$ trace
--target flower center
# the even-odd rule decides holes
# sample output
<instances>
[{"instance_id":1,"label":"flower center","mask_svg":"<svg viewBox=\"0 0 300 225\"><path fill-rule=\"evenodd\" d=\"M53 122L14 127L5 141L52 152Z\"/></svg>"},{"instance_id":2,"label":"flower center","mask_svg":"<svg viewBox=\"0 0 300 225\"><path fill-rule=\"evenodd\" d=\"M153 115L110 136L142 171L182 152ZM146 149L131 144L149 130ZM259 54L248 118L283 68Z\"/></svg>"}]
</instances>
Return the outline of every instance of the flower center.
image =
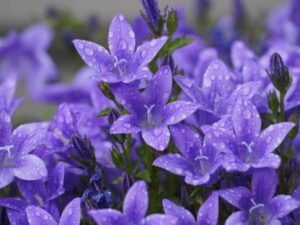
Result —
<instances>
[{"instance_id":1,"label":"flower center","mask_svg":"<svg viewBox=\"0 0 300 225\"><path fill-rule=\"evenodd\" d=\"M125 76L127 71L126 70L127 60L125 59L119 59L115 56L114 55L115 60L114 67L117 68L117 69L122 80L123 80Z\"/></svg>"},{"instance_id":2,"label":"flower center","mask_svg":"<svg viewBox=\"0 0 300 225\"><path fill-rule=\"evenodd\" d=\"M155 106L154 104L150 106L144 105L145 109L146 107L147 113L147 122L149 126L152 126L152 111Z\"/></svg>"},{"instance_id":3,"label":"flower center","mask_svg":"<svg viewBox=\"0 0 300 225\"><path fill-rule=\"evenodd\" d=\"M8 155L8 157L11 157L11 149L15 146L11 145L7 145L5 146L1 146L0 149L0 165L5 166L3 165L7 163L4 163L4 162Z\"/></svg>"},{"instance_id":4,"label":"flower center","mask_svg":"<svg viewBox=\"0 0 300 225\"><path fill-rule=\"evenodd\" d=\"M253 205L250 209L249 211L250 217L250 225L268 225L270 221L271 217L269 212L265 205L261 203L257 204L252 198L251 201Z\"/></svg>"},{"instance_id":5,"label":"flower center","mask_svg":"<svg viewBox=\"0 0 300 225\"><path fill-rule=\"evenodd\" d=\"M204 174L206 170L206 164L208 160L208 157L203 155L203 152L201 148L199 150L199 156L198 156L194 159L197 161L199 161L200 166L200 170L202 174Z\"/></svg>"},{"instance_id":6,"label":"flower center","mask_svg":"<svg viewBox=\"0 0 300 225\"><path fill-rule=\"evenodd\" d=\"M247 152L251 154L253 152L252 147L254 144L252 141L249 145L247 142L243 141L242 143L241 141L241 145L245 146L247 151Z\"/></svg>"},{"instance_id":7,"label":"flower center","mask_svg":"<svg viewBox=\"0 0 300 225\"><path fill-rule=\"evenodd\" d=\"M34 196L37 201L38 202L40 206L45 206L45 204L41 196L37 194L34 195Z\"/></svg>"}]
</instances>

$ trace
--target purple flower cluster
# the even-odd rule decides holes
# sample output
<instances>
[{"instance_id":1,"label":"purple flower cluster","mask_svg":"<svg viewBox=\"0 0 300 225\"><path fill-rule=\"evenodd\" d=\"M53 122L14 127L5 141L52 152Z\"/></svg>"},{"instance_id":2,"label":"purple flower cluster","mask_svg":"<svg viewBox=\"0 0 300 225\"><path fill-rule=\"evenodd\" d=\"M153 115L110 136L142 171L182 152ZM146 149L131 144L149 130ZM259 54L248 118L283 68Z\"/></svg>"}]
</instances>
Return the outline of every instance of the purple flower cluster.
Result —
<instances>
[{"instance_id":1,"label":"purple flower cluster","mask_svg":"<svg viewBox=\"0 0 300 225\"><path fill-rule=\"evenodd\" d=\"M295 8L300 7L295 0L283 11L274 12L268 20L269 32L265 39L265 47L258 56L239 37L239 29L246 21L246 11L241 1L234 1L234 18L224 19L217 23L211 32L220 36L217 43L205 41L185 20L181 10L160 10L156 0L142 0L145 12L136 21L142 28L132 27L123 14L119 13L114 16L108 30L108 48L90 41L75 39L72 43L86 66L79 71L71 84L58 83L50 84L56 77L56 69L47 52L52 36L50 29L43 25L35 25L20 33L15 32L0 40L0 224L31 225L90 225L218 225L291 225L300 223L300 165L298 124L300 100L298 16ZM36 100L57 105L54 115L47 120L25 121L14 113L24 99L14 96L23 75L27 80L30 96ZM209 1L199 1L197 10L203 14L199 17L208 19ZM275 29L279 17L284 19L284 24Z\"/></svg>"}]
</instances>

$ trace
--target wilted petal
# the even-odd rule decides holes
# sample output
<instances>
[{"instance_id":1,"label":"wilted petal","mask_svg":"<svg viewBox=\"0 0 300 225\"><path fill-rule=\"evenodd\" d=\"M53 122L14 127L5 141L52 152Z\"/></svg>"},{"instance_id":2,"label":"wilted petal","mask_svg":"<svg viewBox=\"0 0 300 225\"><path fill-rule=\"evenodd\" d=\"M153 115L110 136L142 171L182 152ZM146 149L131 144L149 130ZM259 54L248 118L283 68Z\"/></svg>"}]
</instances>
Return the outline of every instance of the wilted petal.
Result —
<instances>
[{"instance_id":1,"label":"wilted petal","mask_svg":"<svg viewBox=\"0 0 300 225\"><path fill-rule=\"evenodd\" d=\"M143 181L139 181L135 183L134 183L132 187L129 190L126 195L123 206L123 212L133 224L139 224L142 220L146 214L148 206L148 193L146 183Z\"/></svg>"},{"instance_id":2,"label":"wilted petal","mask_svg":"<svg viewBox=\"0 0 300 225\"><path fill-rule=\"evenodd\" d=\"M276 218L281 218L287 215L294 210L300 206L299 202L294 199L290 196L286 195L278 195L272 199L269 206L272 213Z\"/></svg>"},{"instance_id":3,"label":"wilted petal","mask_svg":"<svg viewBox=\"0 0 300 225\"><path fill-rule=\"evenodd\" d=\"M250 141L259 136L261 128L261 120L259 114L256 109L256 107L252 104L250 100L246 98L239 98L235 106L233 113L233 117L232 119L235 132L238 137L240 137L246 142Z\"/></svg>"},{"instance_id":4,"label":"wilted petal","mask_svg":"<svg viewBox=\"0 0 300 225\"><path fill-rule=\"evenodd\" d=\"M201 206L198 212L197 219L197 224L200 225L217 225L218 223L219 205L218 193L212 193L209 197Z\"/></svg>"},{"instance_id":5,"label":"wilted petal","mask_svg":"<svg viewBox=\"0 0 300 225\"><path fill-rule=\"evenodd\" d=\"M247 188L243 187L235 187L237 188L232 188L218 191L219 196L221 197L229 203L239 209L243 210L247 210L251 208L252 207L251 198L252 200L252 195L251 193Z\"/></svg>"},{"instance_id":6,"label":"wilted petal","mask_svg":"<svg viewBox=\"0 0 300 225\"><path fill-rule=\"evenodd\" d=\"M52 225L57 225L57 223L50 214L46 211L38 207L34 206L28 206L26 209L26 211L27 219L30 225L39 225L43 224Z\"/></svg>"},{"instance_id":7,"label":"wilted petal","mask_svg":"<svg viewBox=\"0 0 300 225\"><path fill-rule=\"evenodd\" d=\"M59 221L59 225L80 225L81 212L80 203L80 198L76 198L70 202L65 208L62 213L61 217Z\"/></svg>"},{"instance_id":8,"label":"wilted petal","mask_svg":"<svg viewBox=\"0 0 300 225\"><path fill-rule=\"evenodd\" d=\"M108 40L109 48L111 53L116 56L120 59L122 57L120 53L123 52L129 53L132 56L135 48L135 35L132 28L123 14L120 13L115 15L110 25L109 30Z\"/></svg>"},{"instance_id":9,"label":"wilted petal","mask_svg":"<svg viewBox=\"0 0 300 225\"><path fill-rule=\"evenodd\" d=\"M179 100L179 101L172 102L166 105L164 123L168 125L176 124L177 123L185 119L196 111L198 107L197 104L191 102L183 101Z\"/></svg>"},{"instance_id":10,"label":"wilted petal","mask_svg":"<svg viewBox=\"0 0 300 225\"><path fill-rule=\"evenodd\" d=\"M177 218L178 220L177 224L180 225L195 225L196 223L195 219L191 212L190 212L181 206L178 205L166 199L163 200L163 205L165 214L173 216Z\"/></svg>"},{"instance_id":11,"label":"wilted petal","mask_svg":"<svg viewBox=\"0 0 300 225\"><path fill-rule=\"evenodd\" d=\"M154 148L159 151L163 151L168 145L170 138L170 133L168 127L156 127L158 128L148 129L143 129L142 132L142 136L145 142L150 146Z\"/></svg>"},{"instance_id":12,"label":"wilted petal","mask_svg":"<svg viewBox=\"0 0 300 225\"><path fill-rule=\"evenodd\" d=\"M249 216L247 212L241 211L237 211L239 212L235 212L229 216L225 223L225 225L249 225L248 216Z\"/></svg>"},{"instance_id":13,"label":"wilted petal","mask_svg":"<svg viewBox=\"0 0 300 225\"><path fill-rule=\"evenodd\" d=\"M192 167L191 162L182 156L178 154L174 154L170 153L170 154L163 155L156 159L153 163L153 165L157 166L177 175L184 176L185 176L189 173L192 173Z\"/></svg>"},{"instance_id":14,"label":"wilted petal","mask_svg":"<svg viewBox=\"0 0 300 225\"><path fill-rule=\"evenodd\" d=\"M109 225L125 225L129 224L126 217L121 213L118 211L111 209L104 209L100 210L92 210L88 213L91 215L98 225L104 225L102 224Z\"/></svg>"},{"instance_id":15,"label":"wilted petal","mask_svg":"<svg viewBox=\"0 0 300 225\"><path fill-rule=\"evenodd\" d=\"M176 225L177 223L177 219L174 217L169 215L153 214L144 219L141 225L156 225L161 224Z\"/></svg>"},{"instance_id":16,"label":"wilted petal","mask_svg":"<svg viewBox=\"0 0 300 225\"><path fill-rule=\"evenodd\" d=\"M136 124L135 119L133 116L129 115L124 115L117 119L113 124L110 129L110 133L113 134L123 134L132 133L136 133L140 131L140 129Z\"/></svg>"},{"instance_id":17,"label":"wilted petal","mask_svg":"<svg viewBox=\"0 0 300 225\"><path fill-rule=\"evenodd\" d=\"M34 155L29 154L23 156L19 159L16 162L18 166L13 168L12 170L13 170L14 175L20 179L27 180L36 180L41 179L47 176L47 169L43 161L38 157Z\"/></svg>"},{"instance_id":18,"label":"wilted petal","mask_svg":"<svg viewBox=\"0 0 300 225\"><path fill-rule=\"evenodd\" d=\"M263 143L265 143L264 147L264 151L267 152L271 152L275 150L282 142L291 129L293 128L295 124L290 122L283 122L277 124L271 125L264 130L261 134L260 137Z\"/></svg>"},{"instance_id":19,"label":"wilted petal","mask_svg":"<svg viewBox=\"0 0 300 225\"><path fill-rule=\"evenodd\" d=\"M152 61L152 60L156 55L165 43L167 41L167 37L160 37L160 38L149 41L144 42L141 46L138 47L134 55L134 61L138 63L138 64L142 66L146 66L148 63Z\"/></svg>"},{"instance_id":20,"label":"wilted petal","mask_svg":"<svg viewBox=\"0 0 300 225\"><path fill-rule=\"evenodd\" d=\"M0 168L0 178L1 176L0 183L0 189L10 184L14 179L14 174L12 170L13 169L7 168Z\"/></svg>"}]
</instances>

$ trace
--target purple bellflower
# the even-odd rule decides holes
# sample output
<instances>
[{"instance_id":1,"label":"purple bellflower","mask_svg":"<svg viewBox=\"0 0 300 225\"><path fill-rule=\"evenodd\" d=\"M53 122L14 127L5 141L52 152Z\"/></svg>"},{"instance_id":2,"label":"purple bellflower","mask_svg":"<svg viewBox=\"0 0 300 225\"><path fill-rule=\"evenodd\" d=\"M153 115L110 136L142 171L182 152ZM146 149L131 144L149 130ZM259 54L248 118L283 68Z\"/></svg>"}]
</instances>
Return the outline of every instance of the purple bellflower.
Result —
<instances>
[{"instance_id":1,"label":"purple bellflower","mask_svg":"<svg viewBox=\"0 0 300 225\"><path fill-rule=\"evenodd\" d=\"M39 207L33 206L29 206L26 208L26 212L27 218L29 225L39 225L43 224L52 225L80 225L81 216L80 207L80 198L75 198L67 205L63 211L61 216L58 222L45 210Z\"/></svg>"},{"instance_id":2,"label":"purple bellflower","mask_svg":"<svg viewBox=\"0 0 300 225\"><path fill-rule=\"evenodd\" d=\"M247 171L251 168L263 168L267 167L274 168L278 168L280 164L281 160L279 156L273 153L273 152L281 143L289 132L294 126L294 124L289 122L284 122L272 125L261 132L261 119L255 107L249 99L243 98L239 98L232 113L232 128L227 128L220 126L202 126L202 129L205 134L205 139L215 147L224 152L226 156L226 160L223 164L223 166L228 172L236 171L243 172Z\"/></svg>"},{"instance_id":3,"label":"purple bellflower","mask_svg":"<svg viewBox=\"0 0 300 225\"><path fill-rule=\"evenodd\" d=\"M1 111L0 114L0 184L0 189L10 184L14 179L16 177L22 180L38 180L47 177L47 169L44 163L40 158L33 154L30 154L32 151L39 147L45 137L48 126L46 122L26 124L22 125L17 128L12 132L12 125L10 116L5 111Z\"/></svg>"},{"instance_id":4,"label":"purple bellflower","mask_svg":"<svg viewBox=\"0 0 300 225\"><path fill-rule=\"evenodd\" d=\"M177 219L170 215L156 214L150 215L144 218L146 214L148 206L148 193L146 183L143 181L138 181L130 188L125 197L123 205L123 212L120 212L113 209L109 209L91 210L90 214L94 219L97 223L99 225L105 224L106 225L156 225L160 224L177 225Z\"/></svg>"},{"instance_id":5,"label":"purple bellflower","mask_svg":"<svg viewBox=\"0 0 300 225\"><path fill-rule=\"evenodd\" d=\"M163 200L163 204L164 210L166 215L170 215L175 217L178 219L177 224L178 225L217 225L218 223L218 214L219 210L218 195L217 193L212 193L209 197L201 206L198 212L197 218L197 222L195 219L191 212L190 212L181 206L178 205L166 199Z\"/></svg>"},{"instance_id":6,"label":"purple bellflower","mask_svg":"<svg viewBox=\"0 0 300 225\"><path fill-rule=\"evenodd\" d=\"M153 77L145 91L141 93L131 85L124 85L124 84L112 86L112 90L119 100L120 103L127 109L130 114L122 116L116 121L115 121L110 130L111 134L132 133L142 132L142 137L146 143L157 150L162 151L166 148L169 142L170 136L168 125L173 125L178 123L183 120L196 111L197 105L191 102L183 101L177 101L166 104L171 94L172 86L172 75L169 66L165 66L160 68L156 75Z\"/></svg>"},{"instance_id":7,"label":"purple bellflower","mask_svg":"<svg viewBox=\"0 0 300 225\"><path fill-rule=\"evenodd\" d=\"M65 192L63 187L64 183L64 168L63 164L59 164L49 172L48 178L46 182L40 180L36 181L22 181L20 180L17 182L19 190L24 198L15 197L9 198L0 198L0 205L6 207L8 215L9 220L11 224L16 224L20 225L27 224L26 214L25 211L27 206L32 205L43 208L48 212L57 220L59 219L59 212L55 202L55 199Z\"/></svg>"},{"instance_id":8,"label":"purple bellflower","mask_svg":"<svg viewBox=\"0 0 300 225\"><path fill-rule=\"evenodd\" d=\"M202 185L208 183L213 175L221 165L223 161L222 157L215 148L210 145L206 145L202 146L200 135L187 126L180 124L178 124L171 127L171 133L176 146L183 155L171 153L161 156L154 161L154 165L160 167L169 171L177 175L185 176L185 183L196 186L197 185Z\"/></svg>"},{"instance_id":9,"label":"purple bellflower","mask_svg":"<svg viewBox=\"0 0 300 225\"><path fill-rule=\"evenodd\" d=\"M137 47L135 52L135 33L123 14L118 14L113 18L109 30L108 41L110 53L104 47L92 42L81 40L74 40L73 42L78 52L87 65L96 69L99 73L99 80L110 83L115 83L120 82L129 83L135 80L146 78L151 78L152 75L147 66L147 65L156 55L167 40L167 37L163 37L149 41L148 41Z\"/></svg>"},{"instance_id":10,"label":"purple bellflower","mask_svg":"<svg viewBox=\"0 0 300 225\"><path fill-rule=\"evenodd\" d=\"M225 225L237 225L235 224L248 225L262 224L271 225L278 225L282 224L279 219L287 215L295 209L299 207L299 203L290 196L286 195L278 195L273 197L275 193L278 182L278 178L276 172L271 169L262 169L254 172L252 179L252 192L245 187L240 186L240 187L231 188L218 191L221 198L228 202L240 211L235 212L226 220Z\"/></svg>"}]
</instances>

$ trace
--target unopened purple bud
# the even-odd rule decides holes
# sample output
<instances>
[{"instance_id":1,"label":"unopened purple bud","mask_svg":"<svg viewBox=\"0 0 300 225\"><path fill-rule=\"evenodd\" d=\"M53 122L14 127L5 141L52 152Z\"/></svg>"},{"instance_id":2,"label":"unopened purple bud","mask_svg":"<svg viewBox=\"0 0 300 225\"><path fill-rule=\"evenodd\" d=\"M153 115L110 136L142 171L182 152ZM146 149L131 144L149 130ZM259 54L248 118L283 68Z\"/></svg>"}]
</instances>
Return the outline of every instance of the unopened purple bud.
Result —
<instances>
[{"instance_id":1,"label":"unopened purple bud","mask_svg":"<svg viewBox=\"0 0 300 225\"><path fill-rule=\"evenodd\" d=\"M126 172L125 171L122 175L122 184L123 192L126 193L127 193L127 192L133 184L134 182L134 180L132 176Z\"/></svg>"},{"instance_id":2,"label":"unopened purple bud","mask_svg":"<svg viewBox=\"0 0 300 225\"><path fill-rule=\"evenodd\" d=\"M285 66L283 61L281 57L278 53L275 53L271 56L270 61L270 72L273 73L280 72L278 73L283 74Z\"/></svg>"},{"instance_id":3,"label":"unopened purple bud","mask_svg":"<svg viewBox=\"0 0 300 225\"><path fill-rule=\"evenodd\" d=\"M232 0L234 1L233 4L233 14L236 21L239 22L244 19L245 15L245 9L244 5L241 0Z\"/></svg>"},{"instance_id":4,"label":"unopened purple bud","mask_svg":"<svg viewBox=\"0 0 300 225\"><path fill-rule=\"evenodd\" d=\"M175 65L174 60L172 56L173 55L167 55L164 59L161 65L162 66L169 66L172 72L173 74L175 70Z\"/></svg>"},{"instance_id":5,"label":"unopened purple bud","mask_svg":"<svg viewBox=\"0 0 300 225\"><path fill-rule=\"evenodd\" d=\"M211 4L210 5L210 0L196 0L196 5L197 13L199 17L204 17L202 16L208 14L209 9Z\"/></svg>"},{"instance_id":6,"label":"unopened purple bud","mask_svg":"<svg viewBox=\"0 0 300 225\"><path fill-rule=\"evenodd\" d=\"M100 27L100 21L98 16L96 15L93 15L89 16L88 20L88 24L91 30L98 30Z\"/></svg>"},{"instance_id":7,"label":"unopened purple bud","mask_svg":"<svg viewBox=\"0 0 300 225\"><path fill-rule=\"evenodd\" d=\"M108 114L107 117L108 122L111 126L120 116L119 111L118 113L115 109L111 109Z\"/></svg>"},{"instance_id":8,"label":"unopened purple bud","mask_svg":"<svg viewBox=\"0 0 300 225\"><path fill-rule=\"evenodd\" d=\"M158 5L157 0L142 0L142 2L144 9L146 13L147 18L151 24L155 27L157 27L159 18L160 18L160 11Z\"/></svg>"}]
</instances>

